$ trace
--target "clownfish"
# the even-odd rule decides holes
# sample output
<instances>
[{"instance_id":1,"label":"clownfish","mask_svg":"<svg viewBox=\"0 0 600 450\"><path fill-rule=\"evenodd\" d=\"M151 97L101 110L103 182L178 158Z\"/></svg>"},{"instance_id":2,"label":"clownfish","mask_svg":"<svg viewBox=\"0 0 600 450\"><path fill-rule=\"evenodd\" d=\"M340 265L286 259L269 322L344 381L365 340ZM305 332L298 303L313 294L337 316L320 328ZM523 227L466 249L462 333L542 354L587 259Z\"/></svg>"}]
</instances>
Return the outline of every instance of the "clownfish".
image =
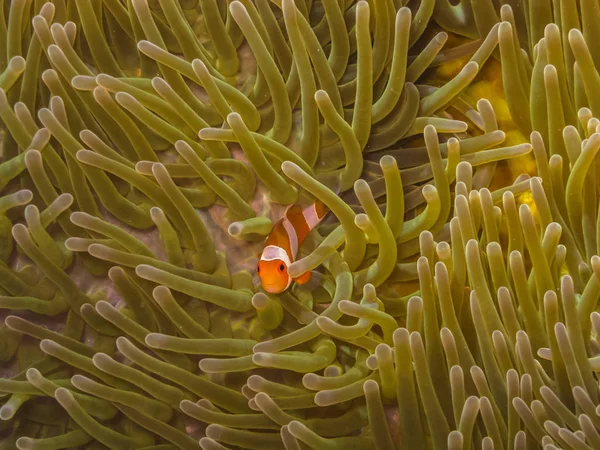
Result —
<instances>
[{"instance_id":1,"label":"clownfish","mask_svg":"<svg viewBox=\"0 0 600 450\"><path fill-rule=\"evenodd\" d=\"M307 283L311 277L311 272L309 271L294 279L288 274L288 268L295 260L299 248L311 230L315 228L323 219L327 215L328 209L322 202L318 200L306 207L296 204L288 207L282 217L274 226L270 234L265 241L265 247L259 257L259 261L256 270L264 290L269 293L276 294L284 292L294 281L301 285Z\"/></svg>"}]
</instances>

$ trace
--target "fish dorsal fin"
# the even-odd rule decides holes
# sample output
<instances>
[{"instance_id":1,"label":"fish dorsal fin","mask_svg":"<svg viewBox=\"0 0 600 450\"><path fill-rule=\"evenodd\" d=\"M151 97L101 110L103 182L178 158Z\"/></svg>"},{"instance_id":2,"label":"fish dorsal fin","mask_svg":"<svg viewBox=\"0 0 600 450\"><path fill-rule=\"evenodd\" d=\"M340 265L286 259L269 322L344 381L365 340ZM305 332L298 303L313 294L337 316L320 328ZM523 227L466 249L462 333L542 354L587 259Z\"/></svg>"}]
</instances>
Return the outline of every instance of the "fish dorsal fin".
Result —
<instances>
[{"instance_id":1,"label":"fish dorsal fin","mask_svg":"<svg viewBox=\"0 0 600 450\"><path fill-rule=\"evenodd\" d=\"M307 191L303 190L301 191L300 191L298 199L295 205L301 206L302 208L303 209L315 203L317 198Z\"/></svg>"},{"instance_id":2,"label":"fish dorsal fin","mask_svg":"<svg viewBox=\"0 0 600 450\"><path fill-rule=\"evenodd\" d=\"M338 171L331 171L329 172L321 173L316 176L317 180L328 188L332 191L338 196L341 192L342 188L340 172Z\"/></svg>"},{"instance_id":3,"label":"fish dorsal fin","mask_svg":"<svg viewBox=\"0 0 600 450\"><path fill-rule=\"evenodd\" d=\"M317 175L317 181L323 184L335 194L339 196L341 191L341 182L339 173L332 172L328 172ZM300 190L299 193L298 199L295 204L287 206L286 213L292 207L300 206L302 210L315 204L319 199L309 192L305 190Z\"/></svg>"}]
</instances>

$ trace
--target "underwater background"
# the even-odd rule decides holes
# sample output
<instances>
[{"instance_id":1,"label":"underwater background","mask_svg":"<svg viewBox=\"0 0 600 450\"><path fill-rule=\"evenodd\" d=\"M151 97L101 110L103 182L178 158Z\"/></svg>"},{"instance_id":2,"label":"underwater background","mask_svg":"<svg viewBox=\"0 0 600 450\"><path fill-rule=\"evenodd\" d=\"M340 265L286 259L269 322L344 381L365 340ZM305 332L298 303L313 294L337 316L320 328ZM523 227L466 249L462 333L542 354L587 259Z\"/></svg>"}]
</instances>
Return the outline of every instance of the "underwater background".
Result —
<instances>
[{"instance_id":1,"label":"underwater background","mask_svg":"<svg viewBox=\"0 0 600 450\"><path fill-rule=\"evenodd\" d=\"M600 449L600 312L600 4L600 0L27 0L0 0L0 450L111 449L453 450ZM322 202L330 213L312 229L285 271L294 279L310 271L311 279L274 295L265 291L255 269L266 242L291 206Z\"/></svg>"}]
</instances>

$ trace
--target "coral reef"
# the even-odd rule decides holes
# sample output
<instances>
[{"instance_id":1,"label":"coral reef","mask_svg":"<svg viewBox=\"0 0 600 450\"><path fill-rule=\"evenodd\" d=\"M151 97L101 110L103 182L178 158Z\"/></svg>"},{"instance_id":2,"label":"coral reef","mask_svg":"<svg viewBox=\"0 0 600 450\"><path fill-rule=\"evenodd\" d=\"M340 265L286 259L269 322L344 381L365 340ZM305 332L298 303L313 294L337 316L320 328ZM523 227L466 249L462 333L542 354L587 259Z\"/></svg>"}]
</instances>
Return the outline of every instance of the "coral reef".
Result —
<instances>
[{"instance_id":1,"label":"coral reef","mask_svg":"<svg viewBox=\"0 0 600 450\"><path fill-rule=\"evenodd\" d=\"M596 311L600 292L600 42L598 0L461 1L437 0L51 0L1 0L0 5L0 335L0 449L257 449L314 450L471 449L600 449L600 313ZM255 273L256 256L285 207L317 198L331 211L327 219L312 231L288 271L293 278L313 270L312 280L275 296L264 292Z\"/></svg>"}]
</instances>

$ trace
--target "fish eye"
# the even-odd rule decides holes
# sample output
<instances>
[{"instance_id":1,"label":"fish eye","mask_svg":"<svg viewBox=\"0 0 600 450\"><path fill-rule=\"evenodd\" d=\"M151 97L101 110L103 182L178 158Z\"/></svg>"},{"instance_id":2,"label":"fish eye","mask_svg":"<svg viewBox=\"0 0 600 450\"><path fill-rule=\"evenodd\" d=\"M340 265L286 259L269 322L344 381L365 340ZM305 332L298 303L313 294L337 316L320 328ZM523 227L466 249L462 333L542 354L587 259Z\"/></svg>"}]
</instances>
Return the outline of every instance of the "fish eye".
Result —
<instances>
[{"instance_id":1,"label":"fish eye","mask_svg":"<svg viewBox=\"0 0 600 450\"><path fill-rule=\"evenodd\" d=\"M285 269L285 267L282 263L279 267L279 271L283 272Z\"/></svg>"}]
</instances>

